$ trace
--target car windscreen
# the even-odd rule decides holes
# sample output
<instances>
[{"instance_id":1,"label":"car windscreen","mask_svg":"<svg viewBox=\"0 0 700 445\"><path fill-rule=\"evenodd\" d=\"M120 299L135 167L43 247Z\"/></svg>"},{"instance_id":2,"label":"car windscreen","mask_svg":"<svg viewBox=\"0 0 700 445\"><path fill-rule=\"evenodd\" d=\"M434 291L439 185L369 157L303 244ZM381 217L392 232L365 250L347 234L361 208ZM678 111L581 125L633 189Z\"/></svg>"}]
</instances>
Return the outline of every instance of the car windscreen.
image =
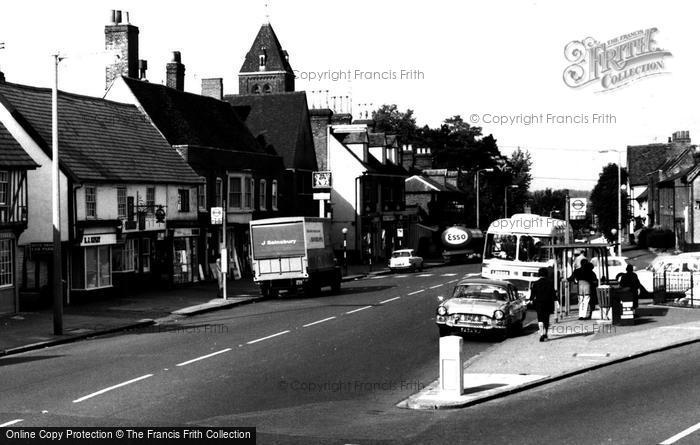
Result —
<instances>
[{"instance_id":1,"label":"car windscreen","mask_svg":"<svg viewBox=\"0 0 700 445\"><path fill-rule=\"evenodd\" d=\"M530 290L531 282L526 280L516 279L508 279L507 281L514 285L518 291L526 291Z\"/></svg>"},{"instance_id":2,"label":"car windscreen","mask_svg":"<svg viewBox=\"0 0 700 445\"><path fill-rule=\"evenodd\" d=\"M395 252L392 254L392 258L409 257L411 256L411 253L407 251L402 251L404 252Z\"/></svg>"},{"instance_id":3,"label":"car windscreen","mask_svg":"<svg viewBox=\"0 0 700 445\"><path fill-rule=\"evenodd\" d=\"M507 301L507 292L505 288L498 286L486 284L467 284L463 285L459 285L455 287L452 297L455 298L461 298L492 301Z\"/></svg>"}]
</instances>

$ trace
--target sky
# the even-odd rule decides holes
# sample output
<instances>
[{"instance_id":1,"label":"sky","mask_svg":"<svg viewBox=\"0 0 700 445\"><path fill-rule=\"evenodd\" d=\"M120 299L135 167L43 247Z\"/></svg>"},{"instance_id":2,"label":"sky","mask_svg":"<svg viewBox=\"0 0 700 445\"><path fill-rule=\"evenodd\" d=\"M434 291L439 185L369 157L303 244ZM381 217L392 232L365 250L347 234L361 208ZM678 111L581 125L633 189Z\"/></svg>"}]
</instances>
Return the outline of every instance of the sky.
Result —
<instances>
[{"instance_id":1,"label":"sky","mask_svg":"<svg viewBox=\"0 0 700 445\"><path fill-rule=\"evenodd\" d=\"M610 1L571 2L506 0L489 2L435 0L425 1L328 0L268 1L261 0L135 1L26 0L6 3L0 16L0 67L9 82L48 87L53 83L52 55L58 52L65 57L59 68L59 89L94 96L104 95L104 26L108 24L112 8L130 12L130 22L140 28L140 58L148 60L148 81L164 83L165 67L174 50L180 51L186 68L185 90L200 93L202 78L223 77L225 94L237 94L237 74L254 38L267 15L297 74L296 89L309 91L328 90L328 96L351 96L356 112L361 104L397 104L401 110L413 109L419 125L437 126L446 118L457 114L496 138L502 153L509 155L518 147L532 153L534 179L531 189L556 188L591 189L604 165L619 160L615 151L625 151L627 145L663 142L676 130L689 130L691 138L700 136L699 114L691 112L700 96L700 60L697 56L696 17L692 2ZM573 63L564 55L567 44L590 37L599 43L653 28L654 47L671 53L650 61L662 60L662 68L655 67L652 75L611 90L603 90L600 80L574 89L564 82L564 70Z\"/></svg>"}]
</instances>

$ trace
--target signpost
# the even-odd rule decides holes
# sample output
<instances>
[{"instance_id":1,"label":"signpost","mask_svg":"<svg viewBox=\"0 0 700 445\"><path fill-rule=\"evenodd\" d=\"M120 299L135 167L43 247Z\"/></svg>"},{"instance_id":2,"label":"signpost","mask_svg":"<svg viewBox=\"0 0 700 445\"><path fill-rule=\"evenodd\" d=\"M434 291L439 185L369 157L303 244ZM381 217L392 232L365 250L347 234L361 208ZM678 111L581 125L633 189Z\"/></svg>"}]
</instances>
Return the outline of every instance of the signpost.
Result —
<instances>
[{"instance_id":1,"label":"signpost","mask_svg":"<svg viewBox=\"0 0 700 445\"><path fill-rule=\"evenodd\" d=\"M575 220L581 220L585 219L586 215L587 205L587 198L570 198L570 210L569 208L570 215L570 219Z\"/></svg>"},{"instance_id":2,"label":"signpost","mask_svg":"<svg viewBox=\"0 0 700 445\"><path fill-rule=\"evenodd\" d=\"M330 193L332 186L332 173L329 171L316 171L312 173L312 187L314 190L313 199L319 201L319 217L325 217L325 201L330 199Z\"/></svg>"}]
</instances>

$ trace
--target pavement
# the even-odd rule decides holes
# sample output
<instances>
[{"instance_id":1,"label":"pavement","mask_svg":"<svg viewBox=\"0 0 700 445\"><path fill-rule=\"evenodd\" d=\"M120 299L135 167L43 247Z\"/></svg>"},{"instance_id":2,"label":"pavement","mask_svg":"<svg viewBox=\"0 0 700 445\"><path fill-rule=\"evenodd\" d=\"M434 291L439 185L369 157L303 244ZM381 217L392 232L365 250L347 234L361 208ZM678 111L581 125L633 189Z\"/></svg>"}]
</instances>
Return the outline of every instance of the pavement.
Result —
<instances>
[{"instance_id":1,"label":"pavement","mask_svg":"<svg viewBox=\"0 0 700 445\"><path fill-rule=\"evenodd\" d=\"M700 341L700 313L694 309L653 305L650 300L640 300L633 325L625 326L604 323L596 319L595 312L592 320L578 320L577 307L573 306L569 315L551 325L548 341L540 342L536 321L531 322L517 335L494 345L482 353L471 358L463 364L464 384L462 394L449 393L440 390L439 379L433 382L425 388L397 405L402 408L426 410L464 408L586 372L649 354ZM646 250L628 250L625 254L638 268L646 265L654 256Z\"/></svg>"}]
</instances>

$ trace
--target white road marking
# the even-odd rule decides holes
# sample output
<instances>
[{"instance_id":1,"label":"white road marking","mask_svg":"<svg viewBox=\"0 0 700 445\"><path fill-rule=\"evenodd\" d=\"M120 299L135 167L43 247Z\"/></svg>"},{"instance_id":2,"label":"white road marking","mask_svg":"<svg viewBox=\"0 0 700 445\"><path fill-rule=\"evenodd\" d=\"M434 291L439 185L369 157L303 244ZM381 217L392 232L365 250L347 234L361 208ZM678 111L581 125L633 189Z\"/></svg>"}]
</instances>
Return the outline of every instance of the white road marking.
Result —
<instances>
[{"instance_id":1,"label":"white road marking","mask_svg":"<svg viewBox=\"0 0 700 445\"><path fill-rule=\"evenodd\" d=\"M469 273L464 275L464 277L470 277L479 276L480 274L480 272L477 272L473 273Z\"/></svg>"},{"instance_id":2,"label":"white road marking","mask_svg":"<svg viewBox=\"0 0 700 445\"><path fill-rule=\"evenodd\" d=\"M272 338L282 335L283 335L290 332L290 330L286 330L281 332L280 332L261 338L247 342L248 345L263 341Z\"/></svg>"},{"instance_id":3,"label":"white road marking","mask_svg":"<svg viewBox=\"0 0 700 445\"><path fill-rule=\"evenodd\" d=\"M426 274L422 274L416 275L419 277L430 277L434 275L435 274L427 273Z\"/></svg>"},{"instance_id":4,"label":"white road marking","mask_svg":"<svg viewBox=\"0 0 700 445\"><path fill-rule=\"evenodd\" d=\"M333 316L320 320L310 323L303 325L303 327L307 327L322 323L337 318L334 316Z\"/></svg>"},{"instance_id":5,"label":"white road marking","mask_svg":"<svg viewBox=\"0 0 700 445\"><path fill-rule=\"evenodd\" d=\"M592 358L609 357L611 353L574 353L573 356L576 357L587 357Z\"/></svg>"},{"instance_id":6,"label":"white road marking","mask_svg":"<svg viewBox=\"0 0 700 445\"><path fill-rule=\"evenodd\" d=\"M443 286L445 284L440 284L436 285L429 287L429 289L433 289L438 288Z\"/></svg>"},{"instance_id":7,"label":"white road marking","mask_svg":"<svg viewBox=\"0 0 700 445\"><path fill-rule=\"evenodd\" d=\"M455 276L458 274L454 273L444 273L440 276L446 277L450 277Z\"/></svg>"},{"instance_id":8,"label":"white road marking","mask_svg":"<svg viewBox=\"0 0 700 445\"><path fill-rule=\"evenodd\" d=\"M73 403L78 403L93 397L130 384L153 376L153 374L148 374L125 382L123 382L118 384L84 396L73 401Z\"/></svg>"},{"instance_id":9,"label":"white road marking","mask_svg":"<svg viewBox=\"0 0 700 445\"><path fill-rule=\"evenodd\" d=\"M380 304L383 304L402 298L397 296L398 297L391 298L380 302Z\"/></svg>"},{"instance_id":10,"label":"white road marking","mask_svg":"<svg viewBox=\"0 0 700 445\"><path fill-rule=\"evenodd\" d=\"M695 330L700 330L700 326L663 326L660 328L665 329L676 329Z\"/></svg>"},{"instance_id":11,"label":"white road marking","mask_svg":"<svg viewBox=\"0 0 700 445\"><path fill-rule=\"evenodd\" d=\"M0 427L7 427L18 423L23 421L23 419L16 419L2 424L0 424Z\"/></svg>"},{"instance_id":12,"label":"white road marking","mask_svg":"<svg viewBox=\"0 0 700 445\"><path fill-rule=\"evenodd\" d=\"M378 276L374 276L369 279L381 279L386 278L386 276L380 275Z\"/></svg>"},{"instance_id":13,"label":"white road marking","mask_svg":"<svg viewBox=\"0 0 700 445\"><path fill-rule=\"evenodd\" d=\"M408 295L412 295L420 293L425 291L425 289L420 289L422 290L418 290L407 294Z\"/></svg>"},{"instance_id":14,"label":"white road marking","mask_svg":"<svg viewBox=\"0 0 700 445\"><path fill-rule=\"evenodd\" d=\"M458 279L454 279L447 282L448 283L453 283L459 281Z\"/></svg>"},{"instance_id":15,"label":"white road marking","mask_svg":"<svg viewBox=\"0 0 700 445\"><path fill-rule=\"evenodd\" d=\"M350 314L364 310L373 307L371 306L364 306L364 307L350 311L346 312L346 314Z\"/></svg>"},{"instance_id":16,"label":"white road marking","mask_svg":"<svg viewBox=\"0 0 700 445\"><path fill-rule=\"evenodd\" d=\"M700 423L699 423L681 432L662 442L658 445L668 445L672 444L685 437L700 429Z\"/></svg>"},{"instance_id":17,"label":"white road marking","mask_svg":"<svg viewBox=\"0 0 700 445\"><path fill-rule=\"evenodd\" d=\"M406 275L396 275L395 278L405 278L408 276Z\"/></svg>"},{"instance_id":18,"label":"white road marking","mask_svg":"<svg viewBox=\"0 0 700 445\"><path fill-rule=\"evenodd\" d=\"M176 366L180 367L208 358L215 356L219 354L227 352L231 350L231 348L227 348L222 350L206 355L193 359L177 364Z\"/></svg>"}]
</instances>

